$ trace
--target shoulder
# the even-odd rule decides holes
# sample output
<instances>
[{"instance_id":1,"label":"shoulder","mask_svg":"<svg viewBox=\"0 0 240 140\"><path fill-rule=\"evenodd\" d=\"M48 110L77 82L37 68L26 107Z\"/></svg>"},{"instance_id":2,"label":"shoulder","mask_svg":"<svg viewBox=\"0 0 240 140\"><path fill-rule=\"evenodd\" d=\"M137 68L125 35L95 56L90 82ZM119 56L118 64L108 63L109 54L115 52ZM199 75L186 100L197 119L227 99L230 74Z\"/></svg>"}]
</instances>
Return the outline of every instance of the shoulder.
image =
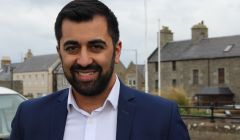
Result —
<instances>
[{"instance_id":1,"label":"shoulder","mask_svg":"<svg viewBox=\"0 0 240 140\"><path fill-rule=\"evenodd\" d=\"M32 109L37 109L43 107L50 106L54 104L56 104L56 102L60 101L64 101L66 100L67 102L68 89L63 89L65 90L61 90L50 94L46 96L33 99L31 99L27 100L20 104L20 107Z\"/></svg>"},{"instance_id":2,"label":"shoulder","mask_svg":"<svg viewBox=\"0 0 240 140\"><path fill-rule=\"evenodd\" d=\"M150 93L147 93L130 88L123 85L124 92L122 94L126 93L127 94L131 94L131 95L133 98L131 100L132 103L136 105L135 106L140 108L143 109L149 109L150 111L157 110L172 112L170 111L177 108L177 104L173 101L171 101L162 97L158 96L151 95Z\"/></svg>"},{"instance_id":3,"label":"shoulder","mask_svg":"<svg viewBox=\"0 0 240 140\"><path fill-rule=\"evenodd\" d=\"M173 101L171 101L162 97L158 96L151 95L150 93L145 93L140 91L134 90L133 91L133 92L135 96L135 101L137 104L141 104L145 106L145 107L149 107L153 109L155 108L158 109L158 108L165 109L173 109L171 108L176 107L176 103Z\"/></svg>"},{"instance_id":4,"label":"shoulder","mask_svg":"<svg viewBox=\"0 0 240 140\"><path fill-rule=\"evenodd\" d=\"M135 121L137 122L141 122L141 124L146 126L147 127L156 126L156 128L161 129L159 130L169 128L170 124L171 126L171 121L175 120L180 117L179 116L178 111L178 107L176 103L167 99L158 96L154 96L148 93L147 93L126 87L125 88L124 92L121 93L125 95L121 95L122 96L131 96L127 102L131 104L131 106L133 106L135 114ZM125 94L129 94L131 95L127 95Z\"/></svg>"}]
</instances>

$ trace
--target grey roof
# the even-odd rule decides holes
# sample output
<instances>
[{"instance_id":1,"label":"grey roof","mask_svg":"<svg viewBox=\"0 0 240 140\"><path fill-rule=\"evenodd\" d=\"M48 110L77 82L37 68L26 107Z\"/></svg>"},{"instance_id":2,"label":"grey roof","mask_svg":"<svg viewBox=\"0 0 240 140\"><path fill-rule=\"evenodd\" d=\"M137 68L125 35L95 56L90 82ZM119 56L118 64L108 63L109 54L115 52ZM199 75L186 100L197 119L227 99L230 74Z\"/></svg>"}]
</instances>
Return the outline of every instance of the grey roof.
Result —
<instances>
[{"instance_id":1,"label":"grey roof","mask_svg":"<svg viewBox=\"0 0 240 140\"><path fill-rule=\"evenodd\" d=\"M32 72L48 71L49 67L55 63L59 58L58 54L50 54L46 55L42 55L34 56L21 63L14 63L13 65L14 69L14 73Z\"/></svg>"},{"instance_id":2,"label":"grey roof","mask_svg":"<svg viewBox=\"0 0 240 140\"><path fill-rule=\"evenodd\" d=\"M221 58L236 57L240 57L240 35L237 35L233 36L221 37L204 39L200 41L196 44L193 44L191 40L177 41L170 42L165 45L161 50L161 61L173 61L182 60L203 59L210 59ZM155 49L155 50L150 56L148 59L149 62L157 62L158 60L158 49ZM225 52L226 47L230 45L234 46L230 49L231 50Z\"/></svg>"},{"instance_id":3,"label":"grey roof","mask_svg":"<svg viewBox=\"0 0 240 140\"><path fill-rule=\"evenodd\" d=\"M205 87L201 89L200 92L199 92L195 95L229 95L233 96L234 95L231 90L227 87Z\"/></svg>"},{"instance_id":4,"label":"grey roof","mask_svg":"<svg viewBox=\"0 0 240 140\"><path fill-rule=\"evenodd\" d=\"M0 80L4 81L12 79L11 78L11 74L9 70L7 71L2 70L4 69L0 69Z\"/></svg>"}]
</instances>

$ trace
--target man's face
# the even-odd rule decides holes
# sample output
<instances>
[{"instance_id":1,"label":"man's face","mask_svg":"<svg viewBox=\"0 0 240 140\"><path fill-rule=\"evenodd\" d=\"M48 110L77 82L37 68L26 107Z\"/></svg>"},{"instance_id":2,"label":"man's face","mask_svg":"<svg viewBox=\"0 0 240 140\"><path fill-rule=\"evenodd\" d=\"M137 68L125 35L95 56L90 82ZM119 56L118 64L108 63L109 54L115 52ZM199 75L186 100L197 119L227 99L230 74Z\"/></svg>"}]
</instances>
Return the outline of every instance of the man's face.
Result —
<instances>
[{"instance_id":1,"label":"man's face","mask_svg":"<svg viewBox=\"0 0 240 140\"><path fill-rule=\"evenodd\" d=\"M74 90L81 95L88 96L92 96L101 94L105 89L114 84L115 77L113 74L114 64L119 62L120 53L121 49L121 42L118 42L116 46L117 47L113 46L112 39L108 33L106 21L104 17L100 16L94 16L93 20L81 22L77 22L71 21L67 19L63 20L62 29L62 37L60 40L60 45L58 48L58 52L62 62L64 73L67 79L72 86Z\"/></svg>"}]
</instances>

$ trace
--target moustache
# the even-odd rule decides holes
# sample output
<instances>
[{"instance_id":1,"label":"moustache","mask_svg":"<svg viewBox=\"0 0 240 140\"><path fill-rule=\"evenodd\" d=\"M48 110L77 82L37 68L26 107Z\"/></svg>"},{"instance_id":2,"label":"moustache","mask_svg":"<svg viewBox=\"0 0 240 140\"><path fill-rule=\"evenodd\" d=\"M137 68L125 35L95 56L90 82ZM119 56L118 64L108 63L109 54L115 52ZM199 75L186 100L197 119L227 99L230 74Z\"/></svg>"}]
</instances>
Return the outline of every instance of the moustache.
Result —
<instances>
[{"instance_id":1,"label":"moustache","mask_svg":"<svg viewBox=\"0 0 240 140\"><path fill-rule=\"evenodd\" d=\"M75 72L73 71L85 70L89 70L102 71L102 69L100 65L96 64L91 64L86 66L82 66L78 64L73 64L70 69L70 71Z\"/></svg>"}]
</instances>

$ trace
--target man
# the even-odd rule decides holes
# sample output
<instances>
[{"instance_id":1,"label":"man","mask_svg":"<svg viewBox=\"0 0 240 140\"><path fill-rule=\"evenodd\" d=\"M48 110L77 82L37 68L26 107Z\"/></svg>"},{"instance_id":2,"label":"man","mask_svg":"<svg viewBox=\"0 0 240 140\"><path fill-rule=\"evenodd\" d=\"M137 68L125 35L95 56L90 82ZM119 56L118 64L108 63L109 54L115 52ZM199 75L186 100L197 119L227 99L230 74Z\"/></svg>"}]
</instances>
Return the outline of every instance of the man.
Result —
<instances>
[{"instance_id":1,"label":"man","mask_svg":"<svg viewBox=\"0 0 240 140\"><path fill-rule=\"evenodd\" d=\"M177 105L174 103L161 98L152 96L126 87L118 78L114 72L114 64L119 63L122 44L119 38L118 22L112 11L102 3L96 0L75 0L66 5L61 11L56 19L55 28L55 33L58 45L57 50L62 63L64 73L71 86L69 89L62 90L42 98L27 101L21 104L12 123L12 131L10 140L189 140L188 132L184 124L179 115Z\"/></svg>"}]
</instances>

